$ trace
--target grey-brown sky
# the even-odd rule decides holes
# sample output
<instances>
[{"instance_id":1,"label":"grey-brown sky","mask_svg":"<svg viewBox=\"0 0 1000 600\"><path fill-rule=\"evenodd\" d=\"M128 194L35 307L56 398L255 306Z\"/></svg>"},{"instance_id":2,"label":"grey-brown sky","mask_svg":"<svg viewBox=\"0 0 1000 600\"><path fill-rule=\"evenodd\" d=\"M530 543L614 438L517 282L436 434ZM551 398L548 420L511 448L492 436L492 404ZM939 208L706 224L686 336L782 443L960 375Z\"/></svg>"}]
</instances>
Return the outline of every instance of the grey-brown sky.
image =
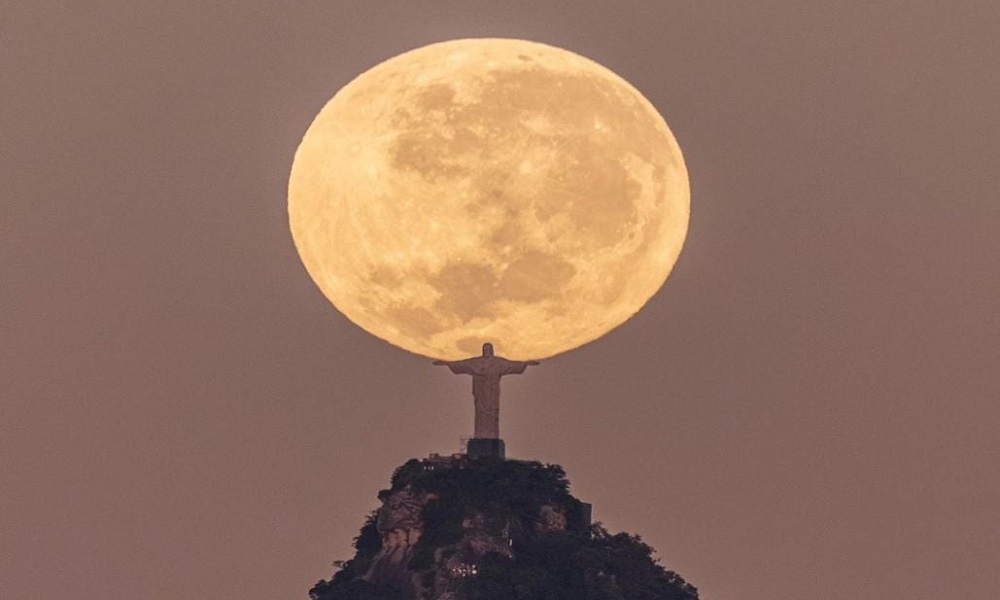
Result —
<instances>
[{"instance_id":1,"label":"grey-brown sky","mask_svg":"<svg viewBox=\"0 0 1000 600\"><path fill-rule=\"evenodd\" d=\"M511 455L559 463L608 528L638 532L709 600L995 599L1000 586L1000 269L1000 6L995 0L830 2L256 2L3 0L0 11L0 599L295 599L332 571L395 466L412 456L453 451L471 427L470 383L371 337L340 316L316 289L299 262L288 230L284 191L294 149L316 111L342 84L385 58L427 43L457 37L522 37L574 50L612 68L640 89L666 117L686 154L693 190L689 241L669 282L639 315L606 337L505 382L504 433Z\"/></svg>"}]
</instances>

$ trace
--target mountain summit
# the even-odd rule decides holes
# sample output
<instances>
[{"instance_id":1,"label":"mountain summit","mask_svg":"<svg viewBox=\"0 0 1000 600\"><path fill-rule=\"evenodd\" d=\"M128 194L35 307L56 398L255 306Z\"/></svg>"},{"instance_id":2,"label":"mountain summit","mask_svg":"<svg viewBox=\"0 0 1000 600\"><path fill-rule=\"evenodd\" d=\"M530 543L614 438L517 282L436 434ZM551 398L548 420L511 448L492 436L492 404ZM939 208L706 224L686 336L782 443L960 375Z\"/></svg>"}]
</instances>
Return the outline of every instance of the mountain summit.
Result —
<instances>
[{"instance_id":1,"label":"mountain summit","mask_svg":"<svg viewBox=\"0 0 1000 600\"><path fill-rule=\"evenodd\" d=\"M564 470L560 466L488 457L474 459L458 454L408 461L394 471L390 488L378 493L383 506L369 516L355 541L356 555L342 563L329 581L320 581L308 592L311 600L698 600L697 590L672 571L665 570L652 557L652 549L637 536L624 533L613 534L590 522L590 506L571 496Z\"/></svg>"}]
</instances>

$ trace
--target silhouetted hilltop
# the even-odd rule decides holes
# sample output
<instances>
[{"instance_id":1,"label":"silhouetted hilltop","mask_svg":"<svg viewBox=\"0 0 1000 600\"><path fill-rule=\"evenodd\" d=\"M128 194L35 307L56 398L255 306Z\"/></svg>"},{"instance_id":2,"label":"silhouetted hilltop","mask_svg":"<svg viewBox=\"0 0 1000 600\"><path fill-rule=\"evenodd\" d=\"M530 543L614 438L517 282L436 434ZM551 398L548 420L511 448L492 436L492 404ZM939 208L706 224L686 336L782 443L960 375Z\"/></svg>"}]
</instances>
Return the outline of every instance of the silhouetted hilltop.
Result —
<instances>
[{"instance_id":1,"label":"silhouetted hilltop","mask_svg":"<svg viewBox=\"0 0 1000 600\"><path fill-rule=\"evenodd\" d=\"M312 600L698 600L697 590L675 573L665 570L651 558L652 550L637 537L626 533L610 534L599 525L590 525L590 506L571 496L565 473L560 466L492 458L470 459L464 455L441 457L433 455L427 460L410 459L393 473L390 489L378 493L383 505L368 518L355 542L356 556L342 563L330 581L319 581L308 594Z\"/></svg>"}]
</instances>

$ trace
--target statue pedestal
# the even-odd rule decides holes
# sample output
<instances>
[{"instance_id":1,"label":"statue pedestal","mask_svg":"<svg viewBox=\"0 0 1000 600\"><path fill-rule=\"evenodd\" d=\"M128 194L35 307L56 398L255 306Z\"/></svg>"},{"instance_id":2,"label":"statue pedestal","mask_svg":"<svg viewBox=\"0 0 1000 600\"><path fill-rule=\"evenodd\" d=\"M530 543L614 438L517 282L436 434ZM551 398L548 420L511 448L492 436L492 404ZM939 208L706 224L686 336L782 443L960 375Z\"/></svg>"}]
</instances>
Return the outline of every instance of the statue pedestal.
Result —
<instances>
[{"instance_id":1,"label":"statue pedestal","mask_svg":"<svg viewBox=\"0 0 1000 600\"><path fill-rule=\"evenodd\" d=\"M505 445L503 439L477 438L470 438L467 443L467 456L471 459L476 459L486 457L498 458L502 460L505 459Z\"/></svg>"}]
</instances>

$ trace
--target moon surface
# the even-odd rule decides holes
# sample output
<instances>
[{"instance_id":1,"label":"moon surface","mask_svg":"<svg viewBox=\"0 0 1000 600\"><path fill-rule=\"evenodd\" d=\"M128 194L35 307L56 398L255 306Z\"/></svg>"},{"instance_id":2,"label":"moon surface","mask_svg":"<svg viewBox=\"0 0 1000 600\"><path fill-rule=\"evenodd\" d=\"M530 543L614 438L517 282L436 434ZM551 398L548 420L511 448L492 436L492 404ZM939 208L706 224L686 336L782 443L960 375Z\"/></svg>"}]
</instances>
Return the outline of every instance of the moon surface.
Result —
<instances>
[{"instance_id":1,"label":"moon surface","mask_svg":"<svg viewBox=\"0 0 1000 600\"><path fill-rule=\"evenodd\" d=\"M680 149L662 116L636 89L607 68L569 51L529 41L506 39L464 39L428 45L384 61L347 84L319 111L296 152L289 182L289 216L293 239L309 274L327 298L355 324L389 343L427 357L452 360L480 354L482 343L492 341L498 353L515 360L544 359L593 341L634 315L663 284L681 251L689 220L689 181Z\"/></svg>"}]
</instances>

